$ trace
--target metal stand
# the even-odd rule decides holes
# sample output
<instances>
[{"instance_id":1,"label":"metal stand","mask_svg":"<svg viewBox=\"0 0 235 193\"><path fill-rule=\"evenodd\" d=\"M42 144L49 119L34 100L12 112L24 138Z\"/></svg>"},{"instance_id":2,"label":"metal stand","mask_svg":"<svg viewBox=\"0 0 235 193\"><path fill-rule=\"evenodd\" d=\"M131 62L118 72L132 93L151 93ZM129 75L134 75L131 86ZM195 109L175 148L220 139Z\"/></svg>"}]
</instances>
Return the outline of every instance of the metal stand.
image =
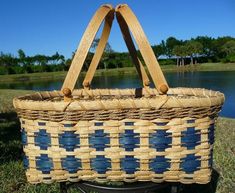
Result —
<instances>
[{"instance_id":1,"label":"metal stand","mask_svg":"<svg viewBox=\"0 0 235 193\"><path fill-rule=\"evenodd\" d=\"M172 193L178 193L178 184L162 183L145 182L127 183L123 183L123 185L117 186L101 184L90 182L80 181L82 182L75 183L71 183L61 182L60 185L60 193L68 193L68 189L71 187L76 187L82 193L88 193L91 191L95 191L99 193L121 193L119 192L126 193L149 193L154 191L161 190L170 186L171 190L169 191Z\"/></svg>"}]
</instances>

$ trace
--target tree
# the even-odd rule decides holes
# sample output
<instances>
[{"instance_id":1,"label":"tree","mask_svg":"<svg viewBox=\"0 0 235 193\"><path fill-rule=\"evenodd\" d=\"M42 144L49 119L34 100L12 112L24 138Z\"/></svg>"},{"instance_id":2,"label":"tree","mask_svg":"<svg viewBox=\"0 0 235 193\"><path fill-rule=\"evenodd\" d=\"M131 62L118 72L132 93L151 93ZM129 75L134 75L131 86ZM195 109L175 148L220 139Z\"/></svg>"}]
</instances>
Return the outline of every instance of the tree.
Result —
<instances>
[{"instance_id":1,"label":"tree","mask_svg":"<svg viewBox=\"0 0 235 193\"><path fill-rule=\"evenodd\" d=\"M227 42L222 46L222 50L226 55L225 62L235 62L235 40L231 40Z\"/></svg>"},{"instance_id":2,"label":"tree","mask_svg":"<svg viewBox=\"0 0 235 193\"><path fill-rule=\"evenodd\" d=\"M222 51L223 51L228 55L226 56L231 55L235 55L235 40L231 40L227 42L222 46Z\"/></svg>"},{"instance_id":3,"label":"tree","mask_svg":"<svg viewBox=\"0 0 235 193\"><path fill-rule=\"evenodd\" d=\"M25 59L26 56L23 50L21 49L19 49L18 52L18 57L21 59Z\"/></svg>"},{"instance_id":4,"label":"tree","mask_svg":"<svg viewBox=\"0 0 235 193\"><path fill-rule=\"evenodd\" d=\"M55 54L50 57L48 57L48 60L53 62L51 63L53 64L60 64L65 62L65 59L63 55L60 55L57 51Z\"/></svg>"},{"instance_id":5,"label":"tree","mask_svg":"<svg viewBox=\"0 0 235 193\"><path fill-rule=\"evenodd\" d=\"M186 46L187 55L189 55L191 59L191 64L194 64L194 57L196 58L198 55L202 53L203 49L203 45L201 43L194 40L189 40L191 41L187 41L185 46ZM195 58L195 63L197 62Z\"/></svg>"},{"instance_id":6,"label":"tree","mask_svg":"<svg viewBox=\"0 0 235 193\"><path fill-rule=\"evenodd\" d=\"M223 50L223 46L228 42L232 40L233 40L235 39L229 36L225 36L223 37L219 37L215 40L214 44L215 50L215 58L216 56L217 60L222 59L226 57L226 53Z\"/></svg>"},{"instance_id":7,"label":"tree","mask_svg":"<svg viewBox=\"0 0 235 193\"><path fill-rule=\"evenodd\" d=\"M92 43L91 48L91 52L95 52L96 49L98 45L100 39L99 38L95 38L93 42Z\"/></svg>"},{"instance_id":8,"label":"tree","mask_svg":"<svg viewBox=\"0 0 235 193\"><path fill-rule=\"evenodd\" d=\"M177 59L177 68L180 64L181 50L181 46L178 45L174 46L174 47L172 52L174 56L175 55Z\"/></svg>"},{"instance_id":9,"label":"tree","mask_svg":"<svg viewBox=\"0 0 235 193\"><path fill-rule=\"evenodd\" d=\"M165 56L166 54L169 58L172 57L173 53L173 48L177 45L182 45L182 41L178 40L174 37L171 37L167 38L165 45Z\"/></svg>"},{"instance_id":10,"label":"tree","mask_svg":"<svg viewBox=\"0 0 235 193\"><path fill-rule=\"evenodd\" d=\"M114 52L110 44L109 43L109 42L106 43L105 52L108 53L113 53Z\"/></svg>"},{"instance_id":11,"label":"tree","mask_svg":"<svg viewBox=\"0 0 235 193\"><path fill-rule=\"evenodd\" d=\"M113 52L114 54L114 52L110 44L108 43L110 42L107 42L104 50L103 57L102 56L101 61L103 64L106 71L107 65L108 67L108 62L107 62L110 58L110 56ZM91 51L94 53L97 47L100 40L101 39L98 38L94 39L94 40L91 47Z\"/></svg>"},{"instance_id":12,"label":"tree","mask_svg":"<svg viewBox=\"0 0 235 193\"><path fill-rule=\"evenodd\" d=\"M176 56L177 56L177 66L184 66L185 64L185 58L187 55L187 47L184 45L176 45L173 49L172 53Z\"/></svg>"},{"instance_id":13,"label":"tree","mask_svg":"<svg viewBox=\"0 0 235 193\"><path fill-rule=\"evenodd\" d=\"M0 55L0 65L3 66L8 67L13 66L17 66L18 62L17 58L16 58L10 54L5 54L1 52Z\"/></svg>"},{"instance_id":14,"label":"tree","mask_svg":"<svg viewBox=\"0 0 235 193\"><path fill-rule=\"evenodd\" d=\"M93 42L92 43L91 48L91 52L95 52L96 49L100 40L99 38L95 38ZM110 46L109 42L107 42L105 48L104 52L111 53L113 52L111 45Z\"/></svg>"},{"instance_id":15,"label":"tree","mask_svg":"<svg viewBox=\"0 0 235 193\"><path fill-rule=\"evenodd\" d=\"M164 46L163 48L162 44L158 45L156 45L152 46L153 51L156 57L158 58L160 56L165 54L164 51Z\"/></svg>"},{"instance_id":16,"label":"tree","mask_svg":"<svg viewBox=\"0 0 235 193\"><path fill-rule=\"evenodd\" d=\"M19 49L18 52L18 54L20 65L24 65L23 66L26 64L26 56L23 50L21 49Z\"/></svg>"},{"instance_id":17,"label":"tree","mask_svg":"<svg viewBox=\"0 0 235 193\"><path fill-rule=\"evenodd\" d=\"M42 66L42 65L46 65L48 63L48 59L49 59L47 56L38 54L38 55L33 56L33 58L34 64Z\"/></svg>"},{"instance_id":18,"label":"tree","mask_svg":"<svg viewBox=\"0 0 235 193\"><path fill-rule=\"evenodd\" d=\"M214 56L215 52L215 39L207 36L199 36L194 39L191 40L195 40L197 42L201 43L202 47L202 54L206 57L210 57Z\"/></svg>"}]
</instances>

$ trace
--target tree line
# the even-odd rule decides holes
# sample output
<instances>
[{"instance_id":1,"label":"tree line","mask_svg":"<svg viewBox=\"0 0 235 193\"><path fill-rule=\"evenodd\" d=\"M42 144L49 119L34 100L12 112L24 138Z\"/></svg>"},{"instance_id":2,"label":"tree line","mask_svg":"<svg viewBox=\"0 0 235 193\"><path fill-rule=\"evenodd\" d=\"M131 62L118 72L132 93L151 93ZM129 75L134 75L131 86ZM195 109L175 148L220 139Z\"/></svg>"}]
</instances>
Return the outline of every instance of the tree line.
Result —
<instances>
[{"instance_id":1,"label":"tree line","mask_svg":"<svg viewBox=\"0 0 235 193\"><path fill-rule=\"evenodd\" d=\"M179 67L191 64L192 65L203 62L235 62L235 38L228 36L214 38L206 36L199 36L188 40L180 40L174 37L170 37L165 40L162 40L160 44L152 46L154 53L159 61L160 65L176 65ZM5 74L16 74L42 72L63 71L68 70L75 53L74 51L71 57L66 59L65 57L57 52L50 56L37 54L33 56L27 56L23 50L19 48L17 57L10 54L6 54L0 51L0 75ZM125 52L122 53L113 51L113 50L108 42L98 68L103 69L116 68L129 67L133 65L130 59L129 53ZM83 66L83 71L87 70L91 61L99 41L99 39L95 39L90 50ZM138 52L141 59L141 56L139 50Z\"/></svg>"},{"instance_id":2,"label":"tree line","mask_svg":"<svg viewBox=\"0 0 235 193\"><path fill-rule=\"evenodd\" d=\"M59 54L58 52L50 56L42 55L38 54L33 56L26 56L25 52L21 49L19 49L18 52L18 56L14 56L10 54L4 54L2 51L0 54L0 74L19 74L26 73L43 72L60 71L65 70L64 66L65 66L66 61L64 56Z\"/></svg>"},{"instance_id":3,"label":"tree line","mask_svg":"<svg viewBox=\"0 0 235 193\"><path fill-rule=\"evenodd\" d=\"M176 66L183 66L189 64L194 64L198 62L235 62L235 38L228 36L223 37L213 38L206 36L199 36L188 40L179 40L174 37L169 37L166 41L162 41L159 45L152 46L154 51L155 55L159 57L164 56L169 59L176 59Z\"/></svg>"}]
</instances>

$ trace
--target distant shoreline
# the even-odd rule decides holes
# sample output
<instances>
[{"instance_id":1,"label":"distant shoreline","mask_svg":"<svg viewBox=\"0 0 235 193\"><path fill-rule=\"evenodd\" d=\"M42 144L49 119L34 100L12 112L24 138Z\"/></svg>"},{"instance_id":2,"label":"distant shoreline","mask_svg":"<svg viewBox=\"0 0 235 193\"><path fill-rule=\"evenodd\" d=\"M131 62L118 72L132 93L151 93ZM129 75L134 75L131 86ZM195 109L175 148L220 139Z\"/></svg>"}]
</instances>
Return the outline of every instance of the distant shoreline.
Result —
<instances>
[{"instance_id":1,"label":"distant shoreline","mask_svg":"<svg viewBox=\"0 0 235 193\"><path fill-rule=\"evenodd\" d=\"M167 65L161 66L163 72L178 72L199 71L235 71L235 63L202 63L204 64L189 65L182 67L177 68L175 65ZM27 81L50 80L62 80L66 77L67 71L60 71L58 72L46 72L38 73L18 74L4 75L0 75L0 83L7 82ZM131 74L135 74L136 72L135 67L125 67L123 68L106 69L98 69L95 74L95 76L103 76L116 75ZM86 73L87 72L82 72L81 74L83 77Z\"/></svg>"}]
</instances>

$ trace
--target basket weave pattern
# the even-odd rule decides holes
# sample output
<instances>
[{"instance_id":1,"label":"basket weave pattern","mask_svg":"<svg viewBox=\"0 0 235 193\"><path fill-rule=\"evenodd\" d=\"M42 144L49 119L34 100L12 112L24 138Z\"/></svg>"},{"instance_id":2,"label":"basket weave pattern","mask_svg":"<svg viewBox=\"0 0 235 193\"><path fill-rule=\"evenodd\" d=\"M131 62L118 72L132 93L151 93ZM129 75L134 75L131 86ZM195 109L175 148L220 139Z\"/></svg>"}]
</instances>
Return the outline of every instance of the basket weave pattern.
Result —
<instances>
[{"instance_id":1,"label":"basket weave pattern","mask_svg":"<svg viewBox=\"0 0 235 193\"><path fill-rule=\"evenodd\" d=\"M75 55L63 85L61 91L41 92L15 98L13 102L21 122L22 140L25 155L24 162L27 178L30 183L48 183L62 181L69 181L76 182L80 180L89 180L101 182L114 181L123 181L130 182L139 181L197 183L205 184L209 182L211 177L213 144L214 140L214 124L224 101L224 95L220 92L196 88L169 88L164 76L148 41L137 19L127 5L120 5L114 10L111 5L104 5L99 8L93 17L86 30ZM90 85L96 69L105 47L111 29L114 11L129 51L143 85L143 89L90 89ZM83 83L84 89L73 90L85 59L97 31L104 19L104 25L103 32ZM130 31L135 39L154 84L155 88L149 88L150 81L135 48Z\"/></svg>"},{"instance_id":2,"label":"basket weave pattern","mask_svg":"<svg viewBox=\"0 0 235 193\"><path fill-rule=\"evenodd\" d=\"M212 147L214 139L214 121L220 110L224 97L222 93L201 89L177 89L169 89L168 101L164 96L158 95L165 102L157 108L144 108L145 102L138 104L141 109L132 108L117 110L113 110L116 104L108 105L109 109L91 110L84 110L85 105L78 105L76 100L67 105L66 111L57 111L61 106L52 98L61 97L61 92L43 92L21 97L13 101L21 121L23 142L25 155L24 160L28 181L32 183L60 181L68 180L74 182L79 180L112 181L118 181L122 180L127 182L140 181L151 181L155 182L170 181L178 181L184 183L205 183L210 181L212 158ZM129 93L129 99L119 99L120 103L128 102L133 105L135 100L133 88L119 91L125 94ZM102 101L91 100L102 93L108 94L94 89L89 100L98 103L102 102L104 109L106 103L110 104L111 99ZM199 97L183 108L175 107L184 104L183 100L192 100L195 96ZM34 103L48 103L37 110L31 110ZM174 108L169 108L168 104L170 100L177 101ZM82 95L82 90L73 91L78 97ZM53 111L44 111L51 106L55 107ZM154 94L157 90L149 89L150 94ZM200 105L200 100L208 100L203 102L204 107ZM78 111L79 106L83 106L83 111ZM189 93L183 97L182 93ZM23 109L17 107L25 105ZM67 111L70 107L74 111ZM145 100L154 100L150 97ZM118 91L108 90L113 93Z\"/></svg>"},{"instance_id":3,"label":"basket weave pattern","mask_svg":"<svg viewBox=\"0 0 235 193\"><path fill-rule=\"evenodd\" d=\"M214 129L214 121L207 117L199 119L193 119L187 118L167 120L167 119L142 120L131 119L100 121L81 121L75 122L67 121L57 122L21 119L22 129L22 134L25 156L24 162L27 169L27 176L29 181L33 183L44 182L49 183L55 181L61 181L68 180L74 182L80 180L94 180L102 182L107 181L121 181L132 182L137 180L158 182L167 181L179 181L185 183L204 183L210 180L210 172L212 161L211 153L212 149Z\"/></svg>"}]
</instances>

